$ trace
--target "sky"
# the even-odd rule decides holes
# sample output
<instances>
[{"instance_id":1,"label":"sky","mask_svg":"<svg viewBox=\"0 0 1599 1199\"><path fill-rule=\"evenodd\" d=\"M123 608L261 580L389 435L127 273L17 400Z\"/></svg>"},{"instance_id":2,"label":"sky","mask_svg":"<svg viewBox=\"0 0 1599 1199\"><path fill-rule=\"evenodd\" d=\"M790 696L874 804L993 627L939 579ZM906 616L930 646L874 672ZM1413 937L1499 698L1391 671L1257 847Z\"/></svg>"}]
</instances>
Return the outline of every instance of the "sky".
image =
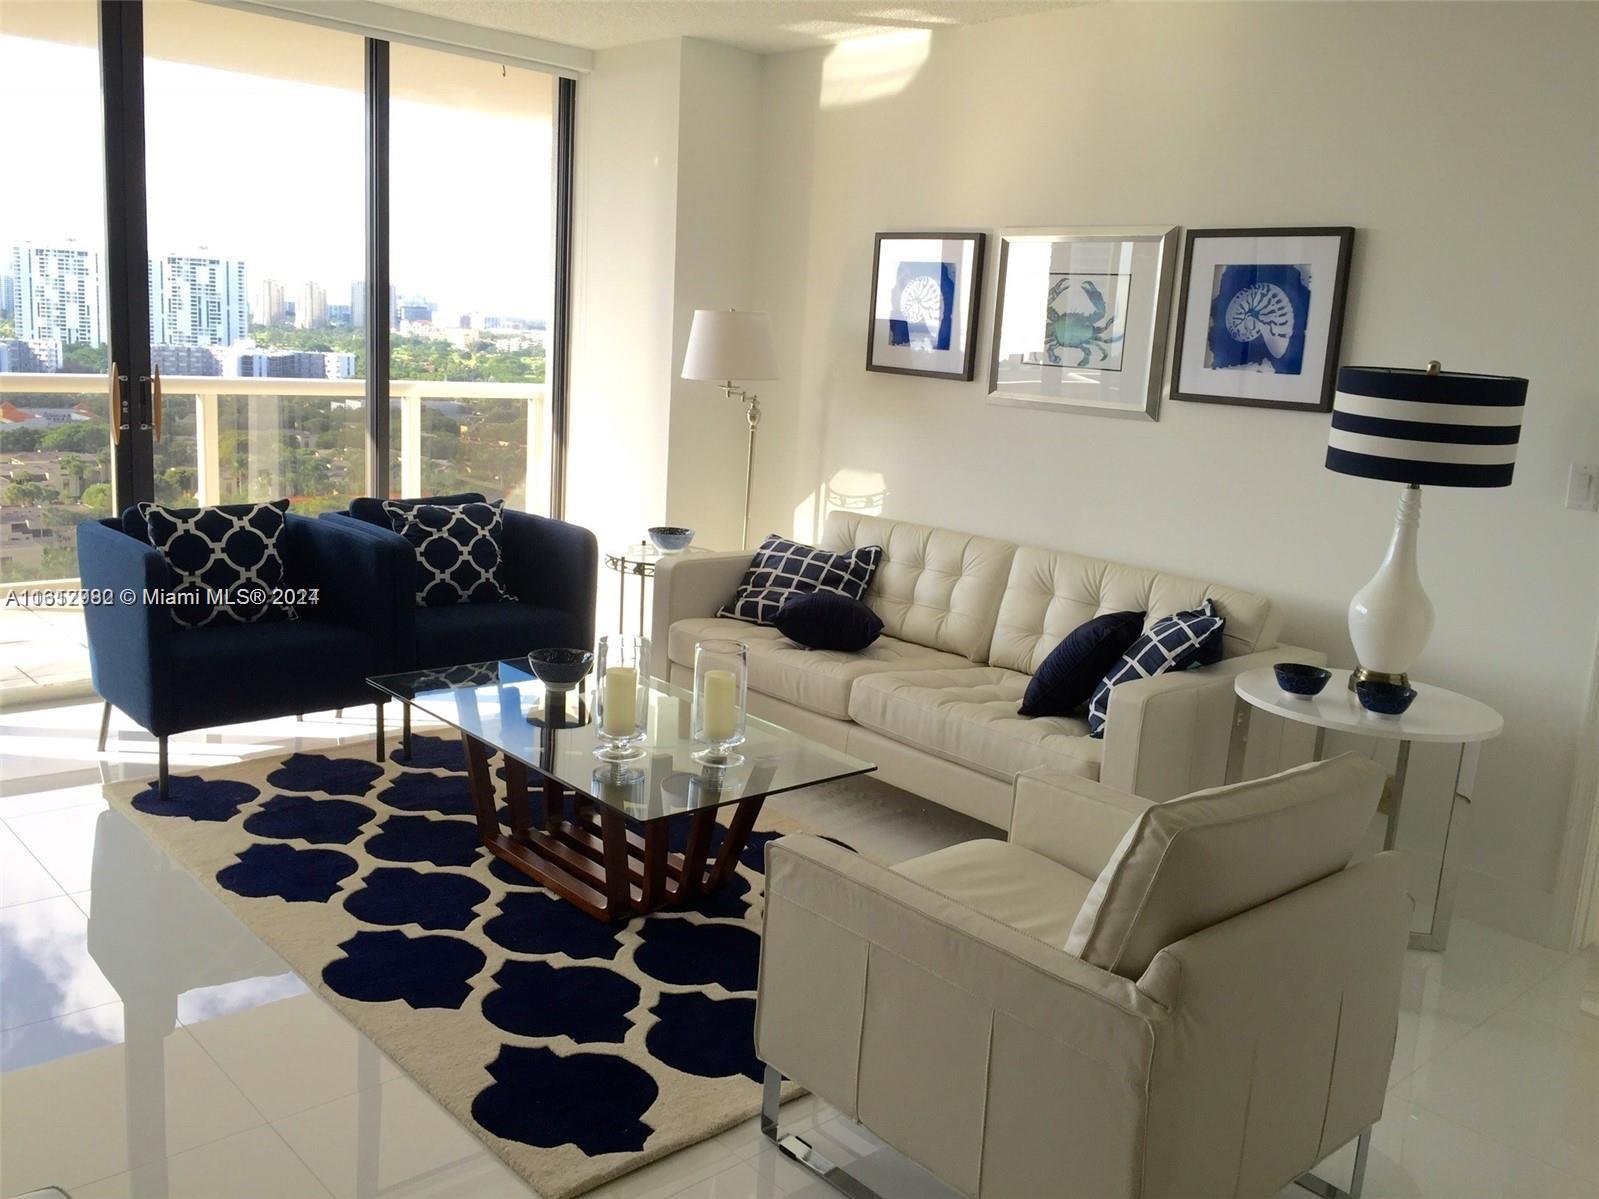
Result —
<instances>
[{"instance_id":1,"label":"sky","mask_svg":"<svg viewBox=\"0 0 1599 1199\"><path fill-rule=\"evenodd\" d=\"M146 63L146 133L150 246L153 254L199 248L248 262L250 287L266 276L283 282L290 300L306 279L324 285L330 303L348 303L349 282L362 277L364 256L363 99L360 92L152 59ZM550 281L550 128L548 122L397 99L391 102L391 277L402 296L422 294L439 304L441 318L469 311L537 317L548 316ZM9 181L0 187L0 251L24 239L49 242L69 237L101 247L104 241L100 92L95 52L87 47L0 36L0 110L8 113L13 131L30 130L10 157Z\"/></svg>"}]
</instances>

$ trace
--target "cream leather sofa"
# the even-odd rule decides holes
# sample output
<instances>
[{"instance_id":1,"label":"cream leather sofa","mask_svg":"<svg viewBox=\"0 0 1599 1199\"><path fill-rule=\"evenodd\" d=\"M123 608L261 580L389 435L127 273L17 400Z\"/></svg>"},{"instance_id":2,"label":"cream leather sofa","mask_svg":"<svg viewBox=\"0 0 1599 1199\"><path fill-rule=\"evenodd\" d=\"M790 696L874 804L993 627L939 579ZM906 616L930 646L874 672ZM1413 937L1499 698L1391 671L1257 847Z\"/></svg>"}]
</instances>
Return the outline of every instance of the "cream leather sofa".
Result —
<instances>
[{"instance_id":1,"label":"cream leather sofa","mask_svg":"<svg viewBox=\"0 0 1599 1199\"><path fill-rule=\"evenodd\" d=\"M778 1129L780 1076L793 1078L965 1196L1011 1199L1066 1195L1111 1199L1266 1199L1352 1139L1358 1139L1352 1193L1358 1195L1370 1127L1381 1116L1393 1051L1410 908L1404 861L1392 852L1346 866L1374 813L1386 774L1371 762L1352 755L1157 805L1061 770L1030 771L1018 778L1008 841L971 841L888 869L816 836L787 836L768 846L756 1047L768 1070L762 1129L793 1157L820 1170L813 1148Z\"/></svg>"},{"instance_id":2,"label":"cream leather sofa","mask_svg":"<svg viewBox=\"0 0 1599 1199\"><path fill-rule=\"evenodd\" d=\"M1280 621L1269 600L1243 591L1150 569L932 527L836 511L827 518L822 545L835 551L880 544L884 552L867 599L884 624L884 634L861 654L805 650L772 628L715 616L736 589L753 555L748 551L664 557L657 565L651 634L654 672L676 684L691 686L695 645L701 639L730 636L750 648L750 711L876 764L881 779L998 827L1009 827L1013 778L1032 767L1050 766L1157 801L1223 781L1233 710L1232 676L1244 670L1282 660L1325 661L1314 651L1276 644ZM1147 611L1150 620L1196 606L1211 597L1226 620L1223 661L1209 667L1125 684L1113 690L1104 739L1091 739L1080 717L1021 718L1016 712L1031 676L1064 636L1095 615L1124 610Z\"/></svg>"}]
</instances>

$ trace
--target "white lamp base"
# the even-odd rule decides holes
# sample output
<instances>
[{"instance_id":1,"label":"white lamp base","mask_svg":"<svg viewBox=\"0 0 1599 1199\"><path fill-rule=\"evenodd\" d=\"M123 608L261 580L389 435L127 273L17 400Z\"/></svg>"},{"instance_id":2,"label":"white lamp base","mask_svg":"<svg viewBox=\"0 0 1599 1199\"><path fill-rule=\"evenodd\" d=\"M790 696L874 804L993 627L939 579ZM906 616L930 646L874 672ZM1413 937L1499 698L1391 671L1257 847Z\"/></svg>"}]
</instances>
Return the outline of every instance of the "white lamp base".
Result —
<instances>
[{"instance_id":1,"label":"white lamp base","mask_svg":"<svg viewBox=\"0 0 1599 1199\"><path fill-rule=\"evenodd\" d=\"M1421 487L1412 483L1401 493L1393 536L1385 558L1374 576L1351 600L1348 611L1349 630L1359 666L1351 676L1351 685L1365 678L1408 685L1408 672L1423 650L1434 627L1434 608L1422 586L1417 565L1417 544L1421 506Z\"/></svg>"}]
</instances>

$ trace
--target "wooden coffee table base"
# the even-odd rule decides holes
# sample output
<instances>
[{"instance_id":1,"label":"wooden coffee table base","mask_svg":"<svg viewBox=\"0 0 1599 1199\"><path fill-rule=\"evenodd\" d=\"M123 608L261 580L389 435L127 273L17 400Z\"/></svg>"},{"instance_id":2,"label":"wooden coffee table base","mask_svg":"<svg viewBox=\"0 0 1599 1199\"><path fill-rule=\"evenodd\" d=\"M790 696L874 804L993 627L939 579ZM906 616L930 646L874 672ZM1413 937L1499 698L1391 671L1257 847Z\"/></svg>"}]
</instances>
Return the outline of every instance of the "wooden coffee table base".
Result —
<instances>
[{"instance_id":1,"label":"wooden coffee table base","mask_svg":"<svg viewBox=\"0 0 1599 1199\"><path fill-rule=\"evenodd\" d=\"M508 756L504 757L509 828L501 824L487 743L463 733L472 796L483 843L494 855L595 918L606 922L690 902L719 888L732 876L763 803L763 796L738 802L714 861L708 860L716 819L716 808L693 811L687 845L682 853L668 851L668 826L664 818L644 823L642 836L630 830L622 814L609 806L578 798L574 819L565 818L565 797L570 793L553 779L542 777L543 809L538 825L533 824L528 767Z\"/></svg>"}]
</instances>

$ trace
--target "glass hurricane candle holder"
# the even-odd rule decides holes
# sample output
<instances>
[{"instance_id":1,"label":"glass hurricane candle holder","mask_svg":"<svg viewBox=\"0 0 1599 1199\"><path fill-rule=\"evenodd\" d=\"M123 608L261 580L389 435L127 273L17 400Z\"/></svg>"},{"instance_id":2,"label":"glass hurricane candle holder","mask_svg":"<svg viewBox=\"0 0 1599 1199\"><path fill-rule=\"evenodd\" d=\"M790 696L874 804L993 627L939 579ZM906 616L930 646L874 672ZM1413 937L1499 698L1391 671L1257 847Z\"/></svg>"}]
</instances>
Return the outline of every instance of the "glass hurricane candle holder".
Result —
<instances>
[{"instance_id":1,"label":"glass hurricane candle holder","mask_svg":"<svg viewBox=\"0 0 1599 1199\"><path fill-rule=\"evenodd\" d=\"M601 637L597 646L595 675L598 684L593 704L597 737L600 742L595 755L612 762L641 757L647 736L649 657L649 640L641 636L612 634Z\"/></svg>"},{"instance_id":2,"label":"glass hurricane candle holder","mask_svg":"<svg viewBox=\"0 0 1599 1199\"><path fill-rule=\"evenodd\" d=\"M731 751L745 741L746 727L748 675L748 646L741 641L713 639L696 644L693 699L692 738L707 747L691 755L701 764L720 765L736 760Z\"/></svg>"}]
</instances>

